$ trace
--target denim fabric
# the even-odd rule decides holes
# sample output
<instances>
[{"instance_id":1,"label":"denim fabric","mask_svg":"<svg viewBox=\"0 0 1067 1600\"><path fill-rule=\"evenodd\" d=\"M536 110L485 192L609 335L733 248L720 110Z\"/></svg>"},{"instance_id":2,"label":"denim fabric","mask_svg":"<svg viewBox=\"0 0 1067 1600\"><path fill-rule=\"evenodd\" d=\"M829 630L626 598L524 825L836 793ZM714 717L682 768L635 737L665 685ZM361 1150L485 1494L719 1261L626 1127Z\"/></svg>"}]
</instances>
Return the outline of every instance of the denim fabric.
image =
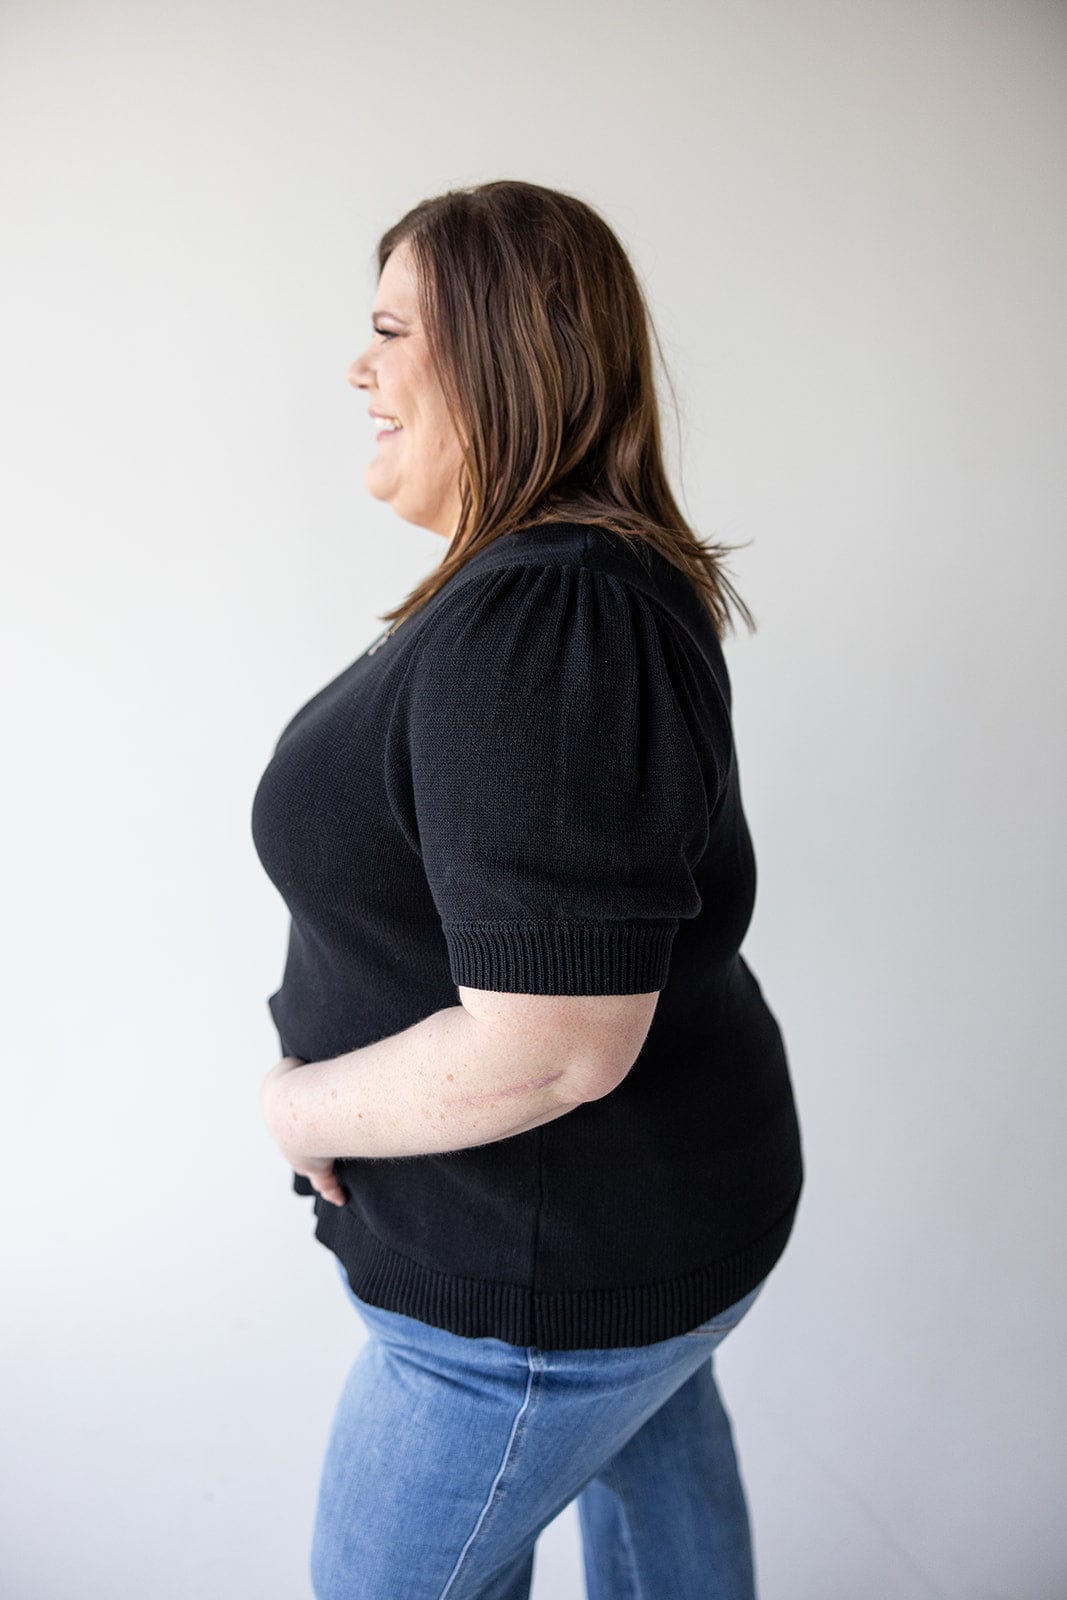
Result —
<instances>
[{"instance_id":1,"label":"denim fabric","mask_svg":"<svg viewBox=\"0 0 1067 1600\"><path fill-rule=\"evenodd\" d=\"M755 1586L749 1515L729 1419L714 1379L712 1352L750 1309L767 1280L696 1329L650 1345L612 1349L542 1351L489 1338L466 1338L366 1302L355 1295L338 1260L343 1287L370 1334L348 1374L332 1423L321 1475L309 1567L316 1600L528 1600L537 1535L577 1496L587 1600L754 1600Z\"/></svg>"}]
</instances>

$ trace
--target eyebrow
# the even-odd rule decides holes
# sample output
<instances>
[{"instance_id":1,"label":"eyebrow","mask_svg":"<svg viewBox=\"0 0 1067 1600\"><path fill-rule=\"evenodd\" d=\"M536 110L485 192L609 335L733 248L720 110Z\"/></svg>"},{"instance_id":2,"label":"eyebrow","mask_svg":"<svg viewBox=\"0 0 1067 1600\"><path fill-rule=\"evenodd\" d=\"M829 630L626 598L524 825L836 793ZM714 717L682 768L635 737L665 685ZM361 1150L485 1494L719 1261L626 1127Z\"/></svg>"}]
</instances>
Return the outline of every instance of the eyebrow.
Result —
<instances>
[{"instance_id":1,"label":"eyebrow","mask_svg":"<svg viewBox=\"0 0 1067 1600\"><path fill-rule=\"evenodd\" d=\"M405 326L409 325L405 320L389 310L381 309L382 310L372 311L371 316L372 321L379 317L386 317L401 323Z\"/></svg>"}]
</instances>

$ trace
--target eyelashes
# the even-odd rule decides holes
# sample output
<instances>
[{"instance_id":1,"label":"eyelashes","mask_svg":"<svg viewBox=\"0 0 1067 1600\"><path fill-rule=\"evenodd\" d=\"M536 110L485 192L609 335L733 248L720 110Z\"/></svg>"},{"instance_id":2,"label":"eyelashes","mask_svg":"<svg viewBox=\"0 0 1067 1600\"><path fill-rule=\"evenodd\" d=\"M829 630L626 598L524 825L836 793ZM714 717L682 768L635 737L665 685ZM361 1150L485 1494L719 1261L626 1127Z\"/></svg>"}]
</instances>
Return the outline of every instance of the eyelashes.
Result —
<instances>
[{"instance_id":1,"label":"eyelashes","mask_svg":"<svg viewBox=\"0 0 1067 1600\"><path fill-rule=\"evenodd\" d=\"M398 333L382 328L378 328L374 330L376 334L386 339L392 339L398 337Z\"/></svg>"}]
</instances>

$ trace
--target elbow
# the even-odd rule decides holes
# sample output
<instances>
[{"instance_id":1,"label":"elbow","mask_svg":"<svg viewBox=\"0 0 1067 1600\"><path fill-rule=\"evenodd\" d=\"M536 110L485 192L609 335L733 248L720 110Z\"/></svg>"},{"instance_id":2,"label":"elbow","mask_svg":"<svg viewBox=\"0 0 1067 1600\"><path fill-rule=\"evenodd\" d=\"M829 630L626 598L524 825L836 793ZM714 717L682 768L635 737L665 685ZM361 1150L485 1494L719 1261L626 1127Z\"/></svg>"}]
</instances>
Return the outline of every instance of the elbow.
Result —
<instances>
[{"instance_id":1,"label":"elbow","mask_svg":"<svg viewBox=\"0 0 1067 1600\"><path fill-rule=\"evenodd\" d=\"M565 1085L572 1098L579 1103L594 1101L607 1097L619 1087L631 1071L644 1039L639 1044L620 1053L617 1049L609 1053L593 1052L573 1062L565 1077Z\"/></svg>"},{"instance_id":2,"label":"elbow","mask_svg":"<svg viewBox=\"0 0 1067 1600\"><path fill-rule=\"evenodd\" d=\"M462 1009L493 1038L499 1057L522 1063L541 1079L545 1067L560 1063L552 1093L570 1105L603 1098L618 1088L637 1060L651 1026L659 994L551 996L489 992L460 987L459 993Z\"/></svg>"},{"instance_id":3,"label":"elbow","mask_svg":"<svg viewBox=\"0 0 1067 1600\"><path fill-rule=\"evenodd\" d=\"M649 994L599 998L603 1008L598 1019L600 1025L587 1036L584 1063L574 1070L584 1100L602 1099L616 1090L629 1074L639 1057L649 1033L659 996L658 991Z\"/></svg>"}]
</instances>

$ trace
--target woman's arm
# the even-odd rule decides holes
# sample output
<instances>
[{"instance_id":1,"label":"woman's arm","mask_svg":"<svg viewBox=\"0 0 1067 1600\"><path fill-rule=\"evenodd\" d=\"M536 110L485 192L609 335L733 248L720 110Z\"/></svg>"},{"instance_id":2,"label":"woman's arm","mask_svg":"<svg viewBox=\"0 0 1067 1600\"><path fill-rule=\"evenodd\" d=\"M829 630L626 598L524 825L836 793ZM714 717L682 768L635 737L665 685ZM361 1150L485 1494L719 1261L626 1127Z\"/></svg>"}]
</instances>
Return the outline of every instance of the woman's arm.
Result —
<instances>
[{"instance_id":1,"label":"woman's arm","mask_svg":"<svg viewBox=\"0 0 1067 1600\"><path fill-rule=\"evenodd\" d=\"M532 1129L612 1090L633 1064L649 1027L658 995L596 996L516 995L461 989L468 1002L433 1013L403 1031L332 1059L301 1064L288 1056L268 1073L261 1090L264 1117L272 1136L289 1159L314 1153L318 1159L393 1157L443 1152L492 1142Z\"/></svg>"}]
</instances>

